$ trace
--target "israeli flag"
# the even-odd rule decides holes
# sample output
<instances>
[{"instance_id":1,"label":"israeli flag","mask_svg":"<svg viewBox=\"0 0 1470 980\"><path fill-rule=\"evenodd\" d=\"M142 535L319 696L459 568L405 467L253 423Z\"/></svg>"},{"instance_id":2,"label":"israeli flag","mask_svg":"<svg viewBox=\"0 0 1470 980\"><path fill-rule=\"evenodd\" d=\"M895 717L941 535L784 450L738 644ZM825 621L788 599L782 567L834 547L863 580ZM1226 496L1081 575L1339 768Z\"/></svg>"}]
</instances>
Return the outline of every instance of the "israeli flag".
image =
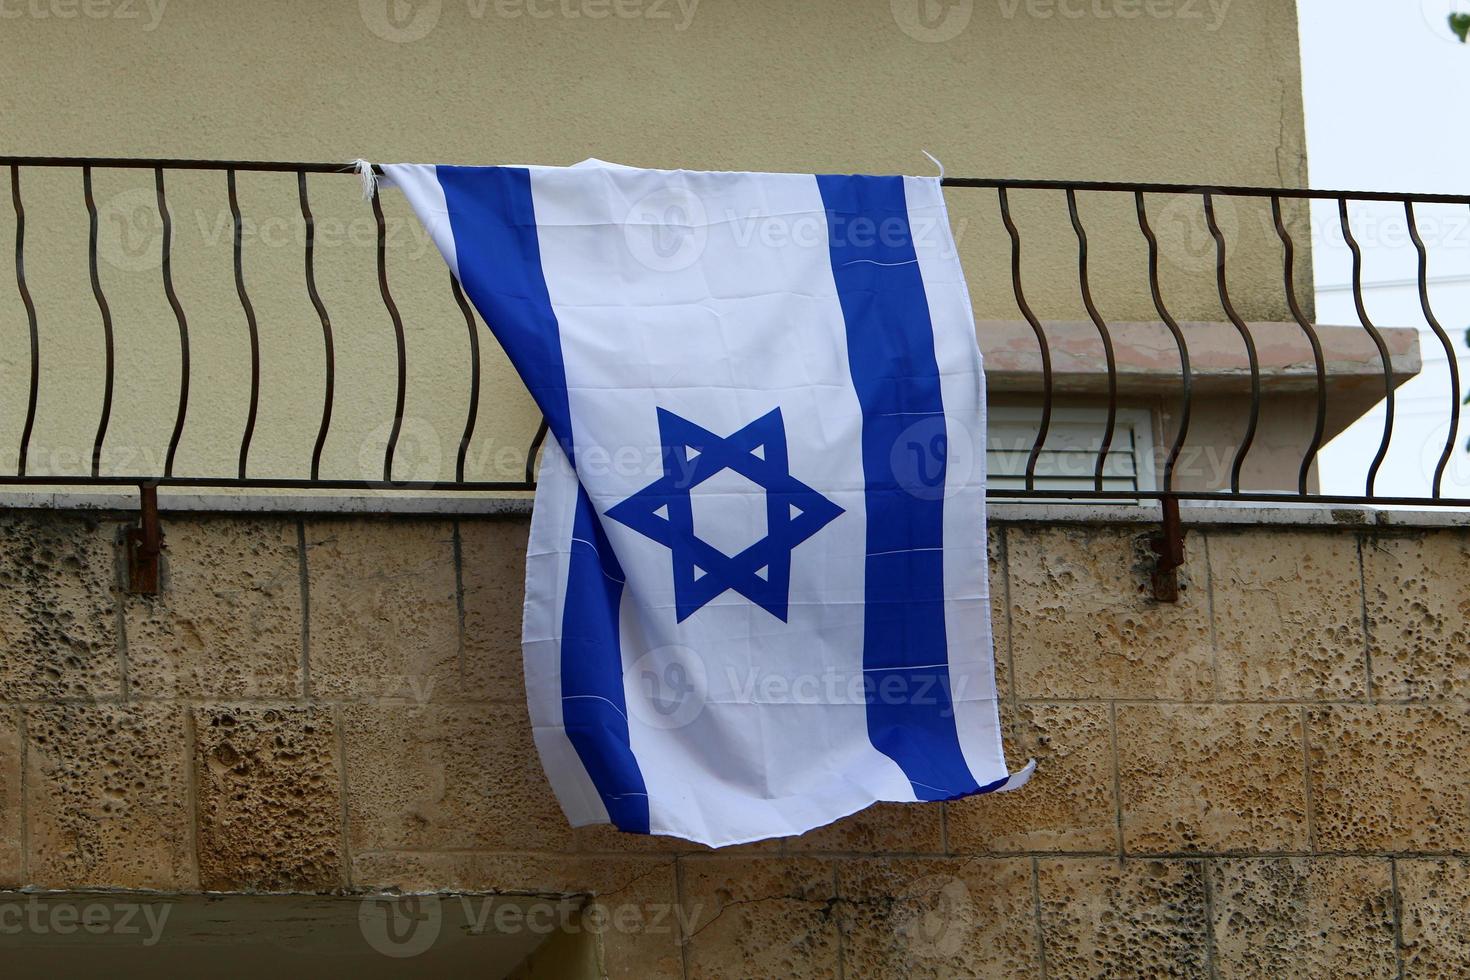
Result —
<instances>
[{"instance_id":1,"label":"israeli flag","mask_svg":"<svg viewBox=\"0 0 1470 980\"><path fill-rule=\"evenodd\" d=\"M534 736L553 789L573 826L610 822L626 832L668 835L717 846L801 833L882 801L936 801L1019 787L1031 773L1008 774L1002 750L990 631L985 519L984 384L972 313L937 178L646 171L593 161L569 168L386 165L532 393L554 436L543 453L527 562L523 636L525 677Z\"/></svg>"}]
</instances>

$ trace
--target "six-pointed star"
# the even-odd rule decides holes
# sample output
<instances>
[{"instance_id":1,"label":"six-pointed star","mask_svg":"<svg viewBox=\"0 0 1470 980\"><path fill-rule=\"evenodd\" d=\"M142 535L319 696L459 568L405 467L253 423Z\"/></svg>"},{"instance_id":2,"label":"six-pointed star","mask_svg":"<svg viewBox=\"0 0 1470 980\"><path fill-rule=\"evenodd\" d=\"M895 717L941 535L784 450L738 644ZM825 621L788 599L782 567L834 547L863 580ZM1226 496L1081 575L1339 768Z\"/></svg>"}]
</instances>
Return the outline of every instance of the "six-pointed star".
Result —
<instances>
[{"instance_id":1,"label":"six-pointed star","mask_svg":"<svg viewBox=\"0 0 1470 980\"><path fill-rule=\"evenodd\" d=\"M727 437L721 437L663 408L656 409L663 455L664 476L606 511L607 516L671 549L677 618L680 623L724 591L734 590L784 622L787 618L792 550L844 512L842 508L790 475L783 420L779 407ZM735 556L727 555L695 536L691 490L728 467L765 490L767 535Z\"/></svg>"}]
</instances>

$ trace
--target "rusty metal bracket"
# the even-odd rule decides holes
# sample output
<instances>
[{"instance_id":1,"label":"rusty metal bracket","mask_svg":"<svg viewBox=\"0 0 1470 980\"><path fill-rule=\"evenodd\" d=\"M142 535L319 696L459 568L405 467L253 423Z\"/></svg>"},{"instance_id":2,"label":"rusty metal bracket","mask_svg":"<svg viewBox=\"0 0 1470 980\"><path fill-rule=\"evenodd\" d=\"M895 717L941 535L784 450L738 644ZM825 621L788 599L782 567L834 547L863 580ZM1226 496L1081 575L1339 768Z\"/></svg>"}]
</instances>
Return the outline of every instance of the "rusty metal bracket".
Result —
<instances>
[{"instance_id":1,"label":"rusty metal bracket","mask_svg":"<svg viewBox=\"0 0 1470 980\"><path fill-rule=\"evenodd\" d=\"M157 488L153 485L141 485L140 490L140 514L139 525L128 530L126 537L129 592L134 594L157 595L161 590L161 554L163 546L163 535L160 524L157 502Z\"/></svg>"},{"instance_id":2,"label":"rusty metal bracket","mask_svg":"<svg viewBox=\"0 0 1470 980\"><path fill-rule=\"evenodd\" d=\"M1160 531L1151 538L1150 545L1156 556L1156 562L1152 574L1152 587L1155 601L1174 603L1179 599L1178 569L1184 564L1184 531L1181 522L1178 497L1167 496L1162 498L1162 526Z\"/></svg>"}]
</instances>

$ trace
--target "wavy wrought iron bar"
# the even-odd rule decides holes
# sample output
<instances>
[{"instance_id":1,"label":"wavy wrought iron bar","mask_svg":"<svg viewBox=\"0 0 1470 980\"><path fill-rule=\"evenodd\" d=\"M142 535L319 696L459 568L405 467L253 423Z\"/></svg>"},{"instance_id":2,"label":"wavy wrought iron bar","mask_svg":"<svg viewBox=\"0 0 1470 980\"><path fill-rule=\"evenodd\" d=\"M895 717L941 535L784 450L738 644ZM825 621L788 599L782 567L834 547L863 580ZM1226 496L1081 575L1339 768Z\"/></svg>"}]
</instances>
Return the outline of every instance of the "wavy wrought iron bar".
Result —
<instances>
[{"instance_id":1,"label":"wavy wrought iron bar","mask_svg":"<svg viewBox=\"0 0 1470 980\"><path fill-rule=\"evenodd\" d=\"M1251 402L1248 423L1232 464L1231 489L1238 494L1244 461L1252 446L1258 426L1261 398L1261 381L1256 347L1249 329L1234 307L1229 295L1226 272L1226 243L1217 221L1211 191L1205 191L1203 197L1207 226L1216 246L1216 271L1217 287L1223 310L1236 329L1246 348L1251 377Z\"/></svg>"},{"instance_id":2,"label":"wavy wrought iron bar","mask_svg":"<svg viewBox=\"0 0 1470 980\"><path fill-rule=\"evenodd\" d=\"M1285 226L1279 197L1273 195L1271 199L1274 225L1283 247L1283 272L1285 293L1290 312L1312 347L1316 377L1317 408L1312 439L1303 457L1298 476L1298 487L1301 494L1306 496L1311 467L1315 461L1325 436L1327 408L1327 380L1324 353L1319 336L1300 306L1294 280L1294 265L1295 249L1293 240Z\"/></svg>"},{"instance_id":3,"label":"wavy wrought iron bar","mask_svg":"<svg viewBox=\"0 0 1470 980\"><path fill-rule=\"evenodd\" d=\"M89 270L91 286L101 319L104 338L104 388L101 411L91 454L91 472L93 477L99 477L102 450L109 425L114 395L115 367L114 333L110 310L100 283L98 259L99 218L93 192L92 172L90 167L83 167L83 197L89 214Z\"/></svg>"},{"instance_id":4,"label":"wavy wrought iron bar","mask_svg":"<svg viewBox=\"0 0 1470 980\"><path fill-rule=\"evenodd\" d=\"M1409 231L1418 256L1417 286L1423 315L1445 352L1451 383L1450 410L1450 423L1444 448L1436 466L1432 487L1433 499L1442 497L1442 479L1457 440L1461 401L1458 358L1450 338L1432 310L1428 289L1428 253L1418 228L1413 201L1407 198L1404 203Z\"/></svg>"},{"instance_id":5,"label":"wavy wrought iron bar","mask_svg":"<svg viewBox=\"0 0 1470 980\"><path fill-rule=\"evenodd\" d=\"M1099 447L1094 476L1094 489L1102 490L1107 457L1114 437L1118 404L1118 385L1116 357L1111 335L1093 300L1088 273L1088 240L1078 212L1076 191L1069 188L1066 193L1068 212L1078 243L1078 263L1080 288L1084 306L1102 341L1108 376L1108 404L1103 437Z\"/></svg>"},{"instance_id":6,"label":"wavy wrought iron bar","mask_svg":"<svg viewBox=\"0 0 1470 980\"><path fill-rule=\"evenodd\" d=\"M1053 370L1049 343L1039 319L1035 315L1025 297L1021 279L1021 246L1020 235L1011 213L1007 189L1002 187L997 190L1002 220L1011 241L1011 275L1013 292L1019 309L1037 339L1042 365L1043 404L1036 437L1028 457L1025 472L1025 486L1028 491L1035 489L1035 470L1050 428L1053 403Z\"/></svg>"},{"instance_id":7,"label":"wavy wrought iron bar","mask_svg":"<svg viewBox=\"0 0 1470 980\"><path fill-rule=\"evenodd\" d=\"M1163 477L1163 490L1173 490L1175 469L1188 433L1191 420L1193 379L1188 344L1180 327L1163 300L1159 274L1159 247L1156 235L1148 220L1144 193L1138 190L1135 194L1136 209L1141 231L1147 241L1149 257L1149 285L1155 309L1170 332L1178 349L1181 368L1181 400L1178 418L1178 428L1165 463Z\"/></svg>"},{"instance_id":8,"label":"wavy wrought iron bar","mask_svg":"<svg viewBox=\"0 0 1470 980\"><path fill-rule=\"evenodd\" d=\"M1369 317L1365 305L1362 288L1362 276L1363 260L1360 246L1352 232L1348 211L1348 198L1338 198L1339 222L1343 235L1352 255L1352 290L1357 314L1364 329L1369 334L1377 349L1382 363L1385 393L1385 422L1382 441L1367 474L1365 494L1368 498L1375 499L1376 476L1388 452L1393 432L1395 413L1395 397L1390 354L1384 339Z\"/></svg>"},{"instance_id":9,"label":"wavy wrought iron bar","mask_svg":"<svg viewBox=\"0 0 1470 980\"><path fill-rule=\"evenodd\" d=\"M480 390L480 348L478 331L473 310L467 301L457 278L451 272L450 281L453 295L465 319L470 343L471 378L467 417L458 452L456 464L456 481L463 482L467 454L477 420Z\"/></svg>"},{"instance_id":10,"label":"wavy wrought iron bar","mask_svg":"<svg viewBox=\"0 0 1470 980\"><path fill-rule=\"evenodd\" d=\"M387 274L386 251L386 226L381 204L380 195L375 188L370 200L376 227L377 270L381 296L392 320L395 332L397 361L397 383L395 409L384 458L384 483L391 483L394 455L399 437L405 412L407 379L406 356L406 340L402 318L389 289Z\"/></svg>"},{"instance_id":11,"label":"wavy wrought iron bar","mask_svg":"<svg viewBox=\"0 0 1470 980\"><path fill-rule=\"evenodd\" d=\"M178 325L180 344L180 392L175 424L166 453L164 475L172 478L177 450L184 429L188 407L190 384L190 344L187 320L174 288L171 263L172 223L165 195L164 169L160 166L154 170L157 206L162 224L161 272L165 293Z\"/></svg>"},{"instance_id":12,"label":"wavy wrought iron bar","mask_svg":"<svg viewBox=\"0 0 1470 980\"><path fill-rule=\"evenodd\" d=\"M37 412L39 384L39 337L36 311L27 283L24 268L25 236L25 213L22 201L18 164L12 163L10 169L12 203L16 219L15 262L17 286L26 310L29 332L30 377L26 415L20 439L17 470L19 476L26 476L29 446Z\"/></svg>"},{"instance_id":13,"label":"wavy wrought iron bar","mask_svg":"<svg viewBox=\"0 0 1470 980\"><path fill-rule=\"evenodd\" d=\"M528 451L525 469L525 480L527 485L535 485L535 461L549 431L549 424L543 416Z\"/></svg>"},{"instance_id":14,"label":"wavy wrought iron bar","mask_svg":"<svg viewBox=\"0 0 1470 980\"><path fill-rule=\"evenodd\" d=\"M260 349L256 315L247 293L243 273L243 223L238 203L236 183L236 171L232 169L227 172L227 188L234 229L233 258L237 294L247 321L251 353L251 390L247 418L239 451L238 474L242 479L246 476L249 451L256 423L260 391Z\"/></svg>"},{"instance_id":15,"label":"wavy wrought iron bar","mask_svg":"<svg viewBox=\"0 0 1470 980\"><path fill-rule=\"evenodd\" d=\"M331 423L335 388L335 358L333 333L329 316L317 289L314 273L315 220L309 205L306 170L297 170L298 194L301 213L305 224L304 253L304 267L307 292L320 321L323 337L325 365L325 385L322 416L314 446L310 467L311 479L319 479L321 458Z\"/></svg>"}]
</instances>

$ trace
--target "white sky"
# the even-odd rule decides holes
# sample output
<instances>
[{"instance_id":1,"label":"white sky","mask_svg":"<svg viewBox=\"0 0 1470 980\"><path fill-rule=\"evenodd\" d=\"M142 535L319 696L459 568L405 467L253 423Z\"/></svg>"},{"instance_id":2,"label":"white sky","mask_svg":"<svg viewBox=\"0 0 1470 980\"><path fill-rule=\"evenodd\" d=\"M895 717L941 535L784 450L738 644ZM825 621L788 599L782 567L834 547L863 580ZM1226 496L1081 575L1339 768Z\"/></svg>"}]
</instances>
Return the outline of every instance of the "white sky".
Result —
<instances>
[{"instance_id":1,"label":"white sky","mask_svg":"<svg viewBox=\"0 0 1470 980\"><path fill-rule=\"evenodd\" d=\"M1470 12L1470 0L1299 0L1299 10L1310 185L1321 189L1470 193L1470 45L1462 45L1447 28L1451 11ZM1365 204L1351 207L1350 220L1364 252L1365 305L1375 325L1420 327L1424 371L1398 391L1393 442L1374 489L1384 495L1426 495L1449 430L1449 374L1442 345L1427 328L1414 283L1418 266L1401 206ZM1470 354L1465 347L1465 328L1470 322L1470 207L1419 206L1415 215L1430 252L1431 308L1456 345L1462 376L1470 376ZM1338 228L1336 209L1330 203L1313 208L1313 250L1319 323L1358 324L1351 289L1350 257ZM1382 440L1383 414L1378 409L1335 439L1320 457L1323 492L1361 495L1367 467ZM1445 496L1470 497L1470 457L1464 446L1470 428L1469 407L1442 485Z\"/></svg>"},{"instance_id":2,"label":"white sky","mask_svg":"<svg viewBox=\"0 0 1470 980\"><path fill-rule=\"evenodd\" d=\"M1333 189L1466 193L1470 184L1470 45L1462 45L1450 32L1446 21L1451 10L1470 12L1467 0L1298 0L1311 180L1312 186Z\"/></svg>"}]
</instances>

